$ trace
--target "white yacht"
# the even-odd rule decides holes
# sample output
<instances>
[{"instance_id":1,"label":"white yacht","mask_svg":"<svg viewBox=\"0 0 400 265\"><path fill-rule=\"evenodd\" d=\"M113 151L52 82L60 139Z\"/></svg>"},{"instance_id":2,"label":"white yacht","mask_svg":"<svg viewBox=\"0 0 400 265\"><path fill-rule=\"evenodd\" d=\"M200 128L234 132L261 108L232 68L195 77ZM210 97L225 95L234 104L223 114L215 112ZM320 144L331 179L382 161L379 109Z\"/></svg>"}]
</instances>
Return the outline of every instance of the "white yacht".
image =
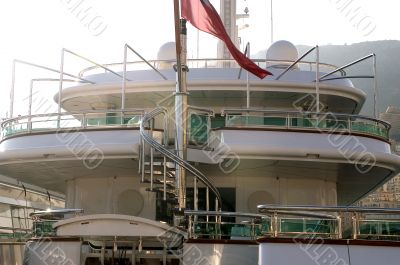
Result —
<instances>
[{"instance_id":1,"label":"white yacht","mask_svg":"<svg viewBox=\"0 0 400 265\"><path fill-rule=\"evenodd\" d=\"M261 80L241 69L223 52L216 59L183 59L183 67L176 63L175 43L167 43L161 47L156 60L126 61L128 53L140 54L127 44L124 49L125 60L120 63L100 64L73 51L64 48L59 70L20 60L14 62L59 73L61 78L54 80L59 92L53 96L58 105L58 112L33 114L31 108L36 96L30 88L28 116L15 116L13 90L11 94L10 117L1 123L0 174L65 195L65 208L54 207L41 211L32 211L33 228L19 244L25 244L24 262L13 252L2 256L4 264L40 265L143 264L258 264L262 265L305 264L397 264L400 257L400 220L395 218L400 209L360 208L351 205L400 172L400 157L392 152L389 136L390 124L376 118L359 115L366 98L365 92L353 85L352 78L368 78L375 84L376 73L350 77L346 72L347 68L369 60L375 66L375 54L369 55L342 67L320 62L318 45L301 56L293 44L287 41L277 41L268 48L265 59L253 60L274 75ZM94 65L77 73L65 72L65 56L77 57ZM179 91L177 83L188 89ZM316 60L304 60L314 55Z\"/></svg>"}]
</instances>

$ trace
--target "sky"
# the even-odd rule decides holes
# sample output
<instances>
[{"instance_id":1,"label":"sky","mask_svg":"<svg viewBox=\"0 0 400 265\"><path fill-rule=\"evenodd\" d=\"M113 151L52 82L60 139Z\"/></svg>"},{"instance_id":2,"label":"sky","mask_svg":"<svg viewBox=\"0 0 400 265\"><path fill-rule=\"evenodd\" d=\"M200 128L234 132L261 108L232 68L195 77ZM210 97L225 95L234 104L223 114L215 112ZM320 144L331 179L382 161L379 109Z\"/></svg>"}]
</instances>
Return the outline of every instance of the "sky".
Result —
<instances>
[{"instance_id":1,"label":"sky","mask_svg":"<svg viewBox=\"0 0 400 265\"><path fill-rule=\"evenodd\" d=\"M147 59L155 59L159 48L162 44L174 40L173 9L173 0L115 0L111 1L99 0L14 0L3 1L0 11L0 31L2 35L0 45L0 116L4 117L8 109L11 80L11 68L13 59L19 59L59 69L60 65L60 52L63 47L78 53L99 63L121 62L123 58L123 47L126 42ZM273 0L273 40L287 39L295 44L319 45L330 44L349 44L358 42L400 38L398 10L400 6L399 1L387 0L376 1L370 0ZM267 48L271 43L270 0L237 0L239 14L247 6L251 18L238 20L238 24L247 24L250 26L238 32L244 42L250 42L252 53ZM26 99L29 89L29 79L37 77L58 77L43 71L37 71L25 66L17 66L16 88L17 101L15 113L26 115ZM201 33L199 38L200 48L200 57L215 56L216 40L211 36ZM188 37L188 57L196 57L197 31L189 26ZM66 70L77 74L80 61L68 55L65 63L72 65ZM54 85L43 84L43 90L49 99L55 94ZM211 2L219 11L219 0L212 0ZM131 54L129 60L137 60ZM42 89L40 83L36 89ZM82 67L89 65L82 63Z\"/></svg>"}]
</instances>

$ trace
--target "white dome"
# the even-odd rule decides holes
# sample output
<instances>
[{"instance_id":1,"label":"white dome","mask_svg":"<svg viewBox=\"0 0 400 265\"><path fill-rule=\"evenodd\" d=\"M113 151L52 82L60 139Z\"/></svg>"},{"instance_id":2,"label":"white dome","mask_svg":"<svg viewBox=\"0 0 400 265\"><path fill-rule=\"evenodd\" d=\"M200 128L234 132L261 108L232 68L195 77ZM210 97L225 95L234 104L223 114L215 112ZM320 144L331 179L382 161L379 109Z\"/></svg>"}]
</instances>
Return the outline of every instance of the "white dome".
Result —
<instances>
[{"instance_id":1,"label":"white dome","mask_svg":"<svg viewBox=\"0 0 400 265\"><path fill-rule=\"evenodd\" d=\"M167 42L161 46L158 52L157 57L158 60L175 60L176 58L176 51L175 42Z\"/></svg>"},{"instance_id":2,"label":"white dome","mask_svg":"<svg viewBox=\"0 0 400 265\"><path fill-rule=\"evenodd\" d=\"M266 57L267 61L271 60L290 61L288 62L272 62L268 63L268 66L279 67L286 67L298 59L298 53L297 49L291 42L283 40L282 40L275 42L271 45L267 51Z\"/></svg>"},{"instance_id":3,"label":"white dome","mask_svg":"<svg viewBox=\"0 0 400 265\"><path fill-rule=\"evenodd\" d=\"M157 60L174 61L176 60L176 49L175 42L168 42L164 44L160 47L160 48L157 55ZM159 62L158 64L158 68L161 69L171 69L173 66L175 62Z\"/></svg>"}]
</instances>

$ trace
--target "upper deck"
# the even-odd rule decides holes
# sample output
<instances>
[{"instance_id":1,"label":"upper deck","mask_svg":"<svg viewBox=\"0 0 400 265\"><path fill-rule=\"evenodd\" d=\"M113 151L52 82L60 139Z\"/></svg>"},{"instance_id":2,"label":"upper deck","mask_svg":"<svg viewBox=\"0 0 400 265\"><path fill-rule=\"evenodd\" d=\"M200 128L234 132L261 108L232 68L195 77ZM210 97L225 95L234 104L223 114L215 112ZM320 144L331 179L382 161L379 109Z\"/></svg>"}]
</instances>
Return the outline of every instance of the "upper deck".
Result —
<instances>
[{"instance_id":1,"label":"upper deck","mask_svg":"<svg viewBox=\"0 0 400 265\"><path fill-rule=\"evenodd\" d=\"M269 65L268 70L274 74L262 80L252 75L247 75L233 60L211 59L188 59L188 75L189 104L202 107L208 107L217 110L228 107L233 108L245 108L248 100L253 108L270 108L288 110L292 110L294 102L298 101L310 94L316 94L315 73L316 63L309 61L299 61L292 70L286 71L282 66L290 65L290 61L278 61L254 60L262 67ZM99 72L105 69L96 66L82 70L79 75L85 82L64 88L61 93L61 106L68 111L76 111L84 109L93 109L100 100L103 105L118 109L123 105L122 97L126 108L153 108L160 102L169 97L175 91L176 73L173 68L175 62L170 60L156 60L146 62L155 68L153 70L145 62L132 62L126 63L127 72L119 71L124 67L123 63L108 64L103 66L113 71ZM341 71L332 78L321 81L319 85L320 102L330 111L341 113L357 114L361 109L367 95L361 90L354 87L350 79L346 78L346 71ZM334 70L335 66L327 64L320 64L321 76ZM59 92L53 99L58 100ZM125 77L125 83L121 77Z\"/></svg>"}]
</instances>

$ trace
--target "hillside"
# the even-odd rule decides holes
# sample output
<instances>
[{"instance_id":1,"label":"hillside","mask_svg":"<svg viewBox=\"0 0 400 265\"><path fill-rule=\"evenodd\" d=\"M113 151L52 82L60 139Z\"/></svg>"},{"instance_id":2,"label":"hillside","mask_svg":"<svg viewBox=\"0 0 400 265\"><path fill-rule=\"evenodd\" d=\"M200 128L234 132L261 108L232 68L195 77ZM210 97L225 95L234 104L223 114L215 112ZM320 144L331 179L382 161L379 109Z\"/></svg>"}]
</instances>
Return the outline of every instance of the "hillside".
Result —
<instances>
[{"instance_id":1,"label":"hillside","mask_svg":"<svg viewBox=\"0 0 400 265\"><path fill-rule=\"evenodd\" d=\"M388 105L400 106L400 41L390 40L383 41L365 42L349 45L330 45L320 46L320 54L321 62L330 63L339 66L341 66L372 53L377 54L378 89L378 105L380 113L384 111ZM353 84L367 93L368 99L363 108L361 113L370 115L373 114L373 91L372 80L366 79L354 79ZM372 74L372 63L368 61L346 70L349 75ZM297 45L300 55L312 47L302 45ZM258 58L265 58L265 51L261 51L254 55ZM314 60L314 55L312 54L305 58L307 60Z\"/></svg>"}]
</instances>

